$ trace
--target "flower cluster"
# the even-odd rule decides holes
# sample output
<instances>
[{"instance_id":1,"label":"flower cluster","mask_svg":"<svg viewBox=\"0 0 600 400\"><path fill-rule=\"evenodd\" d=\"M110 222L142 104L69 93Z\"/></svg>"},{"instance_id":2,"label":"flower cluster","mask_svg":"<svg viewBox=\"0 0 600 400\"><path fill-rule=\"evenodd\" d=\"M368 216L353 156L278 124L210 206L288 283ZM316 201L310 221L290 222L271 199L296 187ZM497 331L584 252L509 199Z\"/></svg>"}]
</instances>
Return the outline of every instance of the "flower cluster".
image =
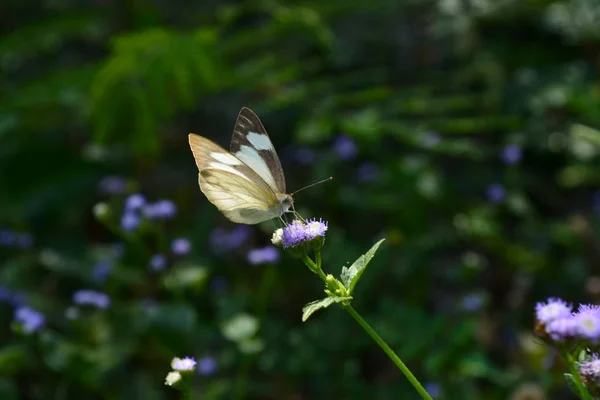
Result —
<instances>
[{"instance_id":1,"label":"flower cluster","mask_svg":"<svg viewBox=\"0 0 600 400\"><path fill-rule=\"evenodd\" d=\"M226 253L234 250L240 247L249 239L251 231L247 225L238 225L233 230L229 231L222 228L217 228L212 231L210 237L211 247L218 253Z\"/></svg>"},{"instance_id":2,"label":"flower cluster","mask_svg":"<svg viewBox=\"0 0 600 400\"><path fill-rule=\"evenodd\" d=\"M174 371L169 372L165 380L165 385L172 386L178 383L182 379L183 375L190 373L194 371L196 366L196 362L193 358L189 357L180 358L176 357L172 358L171 367Z\"/></svg>"},{"instance_id":3,"label":"flower cluster","mask_svg":"<svg viewBox=\"0 0 600 400\"><path fill-rule=\"evenodd\" d=\"M7 229L0 229L0 246L17 248L22 249L26 249L30 248L33 244L33 238L30 234L26 233L21 233L17 232Z\"/></svg>"},{"instance_id":4,"label":"flower cluster","mask_svg":"<svg viewBox=\"0 0 600 400\"><path fill-rule=\"evenodd\" d=\"M108 295L104 293L92 290L83 289L76 292L73 296L73 303L84 306L85 305L90 306L101 309L106 309L110 304L110 299Z\"/></svg>"},{"instance_id":5,"label":"flower cluster","mask_svg":"<svg viewBox=\"0 0 600 400\"><path fill-rule=\"evenodd\" d=\"M126 199L125 204L124 211L121 217L121 225L122 229L129 232L137 229L140 225L143 218L154 220L168 219L172 218L176 215L177 211L176 205L170 200L165 199L157 201L153 203L148 203L143 195L139 194L132 194Z\"/></svg>"},{"instance_id":6,"label":"flower cluster","mask_svg":"<svg viewBox=\"0 0 600 400\"><path fill-rule=\"evenodd\" d=\"M29 334L34 332L43 327L45 323L45 319L44 315L30 307L26 306L23 306L16 309L14 315L15 321L21 325L23 332Z\"/></svg>"},{"instance_id":7,"label":"flower cluster","mask_svg":"<svg viewBox=\"0 0 600 400\"><path fill-rule=\"evenodd\" d=\"M585 361L579 363L579 372L587 386L591 386L600 387L600 360L598 354L594 353L589 360Z\"/></svg>"},{"instance_id":8,"label":"flower cluster","mask_svg":"<svg viewBox=\"0 0 600 400\"><path fill-rule=\"evenodd\" d=\"M548 337L555 341L561 342L570 339L587 341L591 344L598 344L600 341L600 307L592 305L580 305L575 313L573 307L563 300L556 298L550 298L546 302L537 304L535 309L537 323L536 332L543 337Z\"/></svg>"},{"instance_id":9,"label":"flower cluster","mask_svg":"<svg viewBox=\"0 0 600 400\"><path fill-rule=\"evenodd\" d=\"M266 246L262 248L256 248L249 251L247 255L248 262L253 265L276 263L279 259L279 252L277 248L273 246Z\"/></svg>"},{"instance_id":10,"label":"flower cluster","mask_svg":"<svg viewBox=\"0 0 600 400\"><path fill-rule=\"evenodd\" d=\"M272 240L272 243L276 245L281 245L285 248L293 248L312 241L316 239L323 239L328 228L327 222L325 222L321 219L317 220L313 219L305 222L298 220L296 220L289 224L285 228L281 228L274 232Z\"/></svg>"}]
</instances>

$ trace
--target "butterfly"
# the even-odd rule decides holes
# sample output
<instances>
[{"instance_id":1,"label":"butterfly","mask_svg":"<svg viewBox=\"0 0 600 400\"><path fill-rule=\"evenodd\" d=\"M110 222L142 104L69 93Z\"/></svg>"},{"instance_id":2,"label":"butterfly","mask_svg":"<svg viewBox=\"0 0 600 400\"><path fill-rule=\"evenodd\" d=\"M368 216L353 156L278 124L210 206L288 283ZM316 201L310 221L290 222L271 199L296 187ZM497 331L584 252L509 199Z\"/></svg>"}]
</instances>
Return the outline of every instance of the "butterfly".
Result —
<instances>
[{"instance_id":1,"label":"butterfly","mask_svg":"<svg viewBox=\"0 0 600 400\"><path fill-rule=\"evenodd\" d=\"M276 217L280 217L293 207L293 197L286 193L286 185L282 166L271 141L262 123L256 114L244 106L238 114L229 151L227 151L207 138L194 134L189 134L189 144L199 171L198 180L200 188L209 201L227 218L233 222L245 224L256 224Z\"/></svg>"}]
</instances>

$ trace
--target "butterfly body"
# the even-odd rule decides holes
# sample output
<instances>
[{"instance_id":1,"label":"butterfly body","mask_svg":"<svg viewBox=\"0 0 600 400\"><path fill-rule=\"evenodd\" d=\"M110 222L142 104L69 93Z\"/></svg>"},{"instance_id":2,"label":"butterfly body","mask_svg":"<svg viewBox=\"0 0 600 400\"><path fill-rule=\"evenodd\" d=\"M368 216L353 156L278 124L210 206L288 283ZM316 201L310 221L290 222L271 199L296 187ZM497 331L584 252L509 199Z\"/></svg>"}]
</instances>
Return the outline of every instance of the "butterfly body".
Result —
<instances>
[{"instance_id":1,"label":"butterfly body","mask_svg":"<svg viewBox=\"0 0 600 400\"><path fill-rule=\"evenodd\" d=\"M213 204L232 222L247 224L256 224L282 215L291 210L293 203L292 195L286 194L285 177L277 154L259 118L250 109L243 107L239 114L234 129L230 150L228 151L206 138L193 134L189 134L189 143L199 171L199 186L209 201Z\"/></svg>"}]
</instances>

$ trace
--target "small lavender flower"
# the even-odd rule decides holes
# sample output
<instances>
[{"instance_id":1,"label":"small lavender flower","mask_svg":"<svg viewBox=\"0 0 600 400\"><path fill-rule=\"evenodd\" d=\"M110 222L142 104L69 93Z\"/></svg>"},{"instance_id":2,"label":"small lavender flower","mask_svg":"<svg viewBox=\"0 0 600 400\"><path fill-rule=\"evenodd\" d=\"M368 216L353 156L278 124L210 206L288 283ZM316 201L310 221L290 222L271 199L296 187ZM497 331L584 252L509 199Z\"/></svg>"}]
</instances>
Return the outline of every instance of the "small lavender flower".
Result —
<instances>
[{"instance_id":1,"label":"small lavender flower","mask_svg":"<svg viewBox=\"0 0 600 400\"><path fill-rule=\"evenodd\" d=\"M518 164L522 157L522 150L520 146L515 144L509 144L504 147L501 154L501 157L505 164L510 165Z\"/></svg>"},{"instance_id":2,"label":"small lavender flower","mask_svg":"<svg viewBox=\"0 0 600 400\"><path fill-rule=\"evenodd\" d=\"M590 383L592 383L597 386L600 385L600 360L598 354L594 353L590 360L579 363L579 371L583 378Z\"/></svg>"},{"instance_id":3,"label":"small lavender flower","mask_svg":"<svg viewBox=\"0 0 600 400\"><path fill-rule=\"evenodd\" d=\"M227 231L222 228L217 228L212 231L210 237L211 247L218 253L224 253L232 251L242 246L247 241L250 236L251 230L247 225L238 225L232 231Z\"/></svg>"},{"instance_id":4,"label":"small lavender flower","mask_svg":"<svg viewBox=\"0 0 600 400\"><path fill-rule=\"evenodd\" d=\"M174 385L182 379L181 373L177 371L172 371L167 374L165 381L165 385L169 386L173 386Z\"/></svg>"},{"instance_id":5,"label":"small lavender flower","mask_svg":"<svg viewBox=\"0 0 600 400\"><path fill-rule=\"evenodd\" d=\"M577 322L577 328L576 335L579 337L597 342L600 337L600 312L597 306L582 305L572 317Z\"/></svg>"},{"instance_id":6,"label":"small lavender flower","mask_svg":"<svg viewBox=\"0 0 600 400\"><path fill-rule=\"evenodd\" d=\"M101 309L106 309L110 304L110 300L109 296L104 293L92 290L78 290L73 296L73 302L79 305L89 305Z\"/></svg>"},{"instance_id":7,"label":"small lavender flower","mask_svg":"<svg viewBox=\"0 0 600 400\"><path fill-rule=\"evenodd\" d=\"M196 362L193 358L189 357L185 357L181 359L182 358L174 357L171 363L171 366L174 370L179 371L191 371L195 370Z\"/></svg>"},{"instance_id":8,"label":"small lavender flower","mask_svg":"<svg viewBox=\"0 0 600 400\"><path fill-rule=\"evenodd\" d=\"M156 254L151 257L149 264L150 268L154 271L160 271L164 269L166 265L166 257L162 254Z\"/></svg>"},{"instance_id":9,"label":"small lavender flower","mask_svg":"<svg viewBox=\"0 0 600 400\"><path fill-rule=\"evenodd\" d=\"M140 217L136 214L132 212L125 212L122 217L121 220L121 225L122 229L128 232L130 232L136 230L139 226L141 222L141 221Z\"/></svg>"},{"instance_id":10,"label":"small lavender flower","mask_svg":"<svg viewBox=\"0 0 600 400\"><path fill-rule=\"evenodd\" d=\"M217 363L214 357L209 356L205 356L198 360L198 366L197 370L200 375L211 375L215 373L217 369Z\"/></svg>"},{"instance_id":11,"label":"small lavender flower","mask_svg":"<svg viewBox=\"0 0 600 400\"><path fill-rule=\"evenodd\" d=\"M98 185L98 189L101 194L110 195L116 195L124 193L127 187L127 183L125 179L121 177L117 176L108 176L102 179Z\"/></svg>"},{"instance_id":12,"label":"small lavender flower","mask_svg":"<svg viewBox=\"0 0 600 400\"><path fill-rule=\"evenodd\" d=\"M358 180L362 182L371 182L375 180L379 177L380 172L379 168L376 164L372 163L366 163L359 167L358 172Z\"/></svg>"},{"instance_id":13,"label":"small lavender flower","mask_svg":"<svg viewBox=\"0 0 600 400\"><path fill-rule=\"evenodd\" d=\"M282 241L281 241L284 248L295 247L306 241L306 227L300 220L296 220L289 224L283 229Z\"/></svg>"},{"instance_id":14,"label":"small lavender flower","mask_svg":"<svg viewBox=\"0 0 600 400\"><path fill-rule=\"evenodd\" d=\"M563 300L558 298L550 298L544 303L537 303L535 308L536 318L540 323L547 324L558 319L570 317L572 312L572 306L567 303Z\"/></svg>"},{"instance_id":15,"label":"small lavender flower","mask_svg":"<svg viewBox=\"0 0 600 400\"><path fill-rule=\"evenodd\" d=\"M579 329L579 323L576 319L571 316L566 317L553 320L546 325L545 329L552 339L559 341L562 341L575 336Z\"/></svg>"},{"instance_id":16,"label":"small lavender flower","mask_svg":"<svg viewBox=\"0 0 600 400\"><path fill-rule=\"evenodd\" d=\"M342 134L343 135L338 135L333 144L334 150L341 159L346 160L350 160L356 157L358 152L358 148L356 144L353 139L346 135Z\"/></svg>"},{"instance_id":17,"label":"small lavender flower","mask_svg":"<svg viewBox=\"0 0 600 400\"><path fill-rule=\"evenodd\" d=\"M171 218L175 216L177 212L177 208L174 202L170 200L164 199L165 200L160 200L154 203L149 204L145 205L142 209L144 216L150 219L167 219Z\"/></svg>"},{"instance_id":18,"label":"small lavender flower","mask_svg":"<svg viewBox=\"0 0 600 400\"><path fill-rule=\"evenodd\" d=\"M247 257L249 264L256 265L268 263L276 263L279 259L279 252L276 247L272 246L265 246L267 247L253 249L248 252Z\"/></svg>"},{"instance_id":19,"label":"small lavender flower","mask_svg":"<svg viewBox=\"0 0 600 400\"><path fill-rule=\"evenodd\" d=\"M191 244L189 240L185 238L177 238L172 241L171 245L171 249L173 253L173 254L181 256L186 255L191 251Z\"/></svg>"},{"instance_id":20,"label":"small lavender flower","mask_svg":"<svg viewBox=\"0 0 600 400\"><path fill-rule=\"evenodd\" d=\"M314 217L311 221L310 219L305 226L305 230L306 240L310 241L318 237L324 237L326 232L328 228L328 224L320 218L318 222Z\"/></svg>"},{"instance_id":21,"label":"small lavender flower","mask_svg":"<svg viewBox=\"0 0 600 400\"><path fill-rule=\"evenodd\" d=\"M424 385L424 387L427 392L433 399L438 398L441 394L441 390L439 384L438 384L434 382L429 382Z\"/></svg>"},{"instance_id":22,"label":"small lavender flower","mask_svg":"<svg viewBox=\"0 0 600 400\"><path fill-rule=\"evenodd\" d=\"M488 200L493 203L499 203L503 201L506 195L506 191L503 185L499 184L492 184L488 186L487 193Z\"/></svg>"},{"instance_id":23,"label":"small lavender flower","mask_svg":"<svg viewBox=\"0 0 600 400\"><path fill-rule=\"evenodd\" d=\"M138 193L139 194L134 194L129 196L126 200L125 205L125 209L128 211L135 211L141 208L146 204L146 200L144 196Z\"/></svg>"},{"instance_id":24,"label":"small lavender flower","mask_svg":"<svg viewBox=\"0 0 600 400\"><path fill-rule=\"evenodd\" d=\"M108 260L99 260L94 267L92 273L92 277L95 282L100 283L105 282L109 275L112 269L112 263Z\"/></svg>"},{"instance_id":25,"label":"small lavender flower","mask_svg":"<svg viewBox=\"0 0 600 400\"><path fill-rule=\"evenodd\" d=\"M23 306L16 309L14 317L17 322L21 324L22 328L25 333L30 334L38 330L43 327L45 323L45 319L44 315L37 311L27 306Z\"/></svg>"}]
</instances>

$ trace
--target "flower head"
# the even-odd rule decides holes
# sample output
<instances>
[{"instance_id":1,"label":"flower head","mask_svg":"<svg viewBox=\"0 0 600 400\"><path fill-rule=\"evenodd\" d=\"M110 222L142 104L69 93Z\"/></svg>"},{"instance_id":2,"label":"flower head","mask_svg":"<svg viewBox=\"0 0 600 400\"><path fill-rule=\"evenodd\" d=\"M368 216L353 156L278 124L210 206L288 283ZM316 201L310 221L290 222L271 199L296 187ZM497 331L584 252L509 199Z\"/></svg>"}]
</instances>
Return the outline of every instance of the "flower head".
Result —
<instances>
[{"instance_id":1,"label":"flower head","mask_svg":"<svg viewBox=\"0 0 600 400\"><path fill-rule=\"evenodd\" d=\"M346 135L338 135L334 142L333 146L335 151L341 159L346 160L350 160L354 158L358 152L357 146L353 139Z\"/></svg>"},{"instance_id":2,"label":"flower head","mask_svg":"<svg viewBox=\"0 0 600 400\"><path fill-rule=\"evenodd\" d=\"M167 219L171 218L175 216L177 212L177 208L174 202L168 199L164 199L153 203L147 204L142 207L142 212L145 217L151 219Z\"/></svg>"},{"instance_id":3,"label":"flower head","mask_svg":"<svg viewBox=\"0 0 600 400\"><path fill-rule=\"evenodd\" d=\"M99 260L94 267L92 273L93 280L99 283L105 282L109 275L112 269L112 263L108 260Z\"/></svg>"},{"instance_id":4,"label":"flower head","mask_svg":"<svg viewBox=\"0 0 600 400\"><path fill-rule=\"evenodd\" d=\"M172 386L174 385L182 379L180 372L176 371L172 371L167 374L165 381L165 385Z\"/></svg>"},{"instance_id":5,"label":"flower head","mask_svg":"<svg viewBox=\"0 0 600 400\"><path fill-rule=\"evenodd\" d=\"M548 323L545 327L546 332L550 335L551 338L558 341L562 341L571 338L575 336L579 329L579 322L572 316L556 319Z\"/></svg>"},{"instance_id":6,"label":"flower head","mask_svg":"<svg viewBox=\"0 0 600 400\"><path fill-rule=\"evenodd\" d=\"M281 241L284 248L295 247L303 243L307 240L306 231L306 227L300 220L296 220L289 224L283 229L282 241Z\"/></svg>"},{"instance_id":7,"label":"flower head","mask_svg":"<svg viewBox=\"0 0 600 400\"><path fill-rule=\"evenodd\" d=\"M134 211L139 209L143 206L145 205L146 201L145 197L142 195L138 193L139 194L134 194L129 196L126 200L125 205L125 209L128 211Z\"/></svg>"},{"instance_id":8,"label":"flower head","mask_svg":"<svg viewBox=\"0 0 600 400\"><path fill-rule=\"evenodd\" d=\"M536 314L536 319L542 323L547 324L557 319L569 317L571 316L572 306L571 306L561 299L557 298L550 298L544 303L537 303L535 310Z\"/></svg>"},{"instance_id":9,"label":"flower head","mask_svg":"<svg viewBox=\"0 0 600 400\"><path fill-rule=\"evenodd\" d=\"M238 225L232 231L227 231L222 228L217 228L212 231L210 236L210 240L212 247L216 252L221 253L230 252L242 246L249 238L251 230L247 225Z\"/></svg>"},{"instance_id":10,"label":"flower head","mask_svg":"<svg viewBox=\"0 0 600 400\"><path fill-rule=\"evenodd\" d=\"M592 358L590 360L579 363L579 371L582 376L583 377L597 385L600 385L600 360L598 354L594 353L596 354L592 354Z\"/></svg>"},{"instance_id":11,"label":"flower head","mask_svg":"<svg viewBox=\"0 0 600 400\"><path fill-rule=\"evenodd\" d=\"M273 234L271 241L273 245L280 246L282 245L283 229L284 228L278 228Z\"/></svg>"},{"instance_id":12,"label":"flower head","mask_svg":"<svg viewBox=\"0 0 600 400\"><path fill-rule=\"evenodd\" d=\"M522 150L520 146L515 144L509 144L502 149L501 157L505 164L510 165L517 164L521 160L522 156Z\"/></svg>"},{"instance_id":13,"label":"flower head","mask_svg":"<svg viewBox=\"0 0 600 400\"><path fill-rule=\"evenodd\" d=\"M201 375L211 375L215 373L217 369L217 363L214 357L209 356L205 356L198 360L198 373Z\"/></svg>"},{"instance_id":14,"label":"flower head","mask_svg":"<svg viewBox=\"0 0 600 400\"><path fill-rule=\"evenodd\" d=\"M104 293L92 290L83 289L76 292L73 296L73 302L79 305L89 305L101 309L106 309L110 304L110 299L108 295Z\"/></svg>"},{"instance_id":15,"label":"flower head","mask_svg":"<svg viewBox=\"0 0 600 400\"><path fill-rule=\"evenodd\" d=\"M45 319L44 315L37 311L27 306L23 306L16 309L14 316L15 320L20 323L24 332L28 334L32 333L38 330L45 325Z\"/></svg>"},{"instance_id":16,"label":"flower head","mask_svg":"<svg viewBox=\"0 0 600 400\"><path fill-rule=\"evenodd\" d=\"M320 218L318 222L314 217L311 221L310 219L305 226L306 236L306 240L312 240L318 237L324 237L327 230L328 226L327 222L321 219Z\"/></svg>"},{"instance_id":17,"label":"flower head","mask_svg":"<svg viewBox=\"0 0 600 400\"><path fill-rule=\"evenodd\" d=\"M139 226L141 222L141 220L139 216L133 212L126 211L123 215L121 219L121 226L124 230L128 232L136 230Z\"/></svg>"},{"instance_id":18,"label":"flower head","mask_svg":"<svg viewBox=\"0 0 600 400\"><path fill-rule=\"evenodd\" d=\"M492 184L488 186L487 193L488 200L493 203L499 203L503 201L506 196L506 190L503 185L499 184L495 183L497 184Z\"/></svg>"},{"instance_id":19,"label":"flower head","mask_svg":"<svg viewBox=\"0 0 600 400\"><path fill-rule=\"evenodd\" d=\"M600 313L597 306L582 305L579 308L578 312L574 314L572 318L577 322L577 330L576 335L582 338L591 340L595 342L600 338Z\"/></svg>"},{"instance_id":20,"label":"flower head","mask_svg":"<svg viewBox=\"0 0 600 400\"><path fill-rule=\"evenodd\" d=\"M149 264L150 268L154 271L158 271L163 270L166 264L166 259L164 255L162 254L156 254L151 257Z\"/></svg>"},{"instance_id":21,"label":"flower head","mask_svg":"<svg viewBox=\"0 0 600 400\"><path fill-rule=\"evenodd\" d=\"M185 238L177 238L172 241L171 245L171 249L173 253L173 254L183 256L183 255L187 255L191 250L191 244L189 240Z\"/></svg>"},{"instance_id":22,"label":"flower head","mask_svg":"<svg viewBox=\"0 0 600 400\"><path fill-rule=\"evenodd\" d=\"M249 263L253 265L263 264L268 263L276 263L279 259L279 252L275 246L265 246L267 247L253 249L248 252L247 258Z\"/></svg>"},{"instance_id":23,"label":"flower head","mask_svg":"<svg viewBox=\"0 0 600 400\"><path fill-rule=\"evenodd\" d=\"M171 366L174 370L179 371L192 371L194 370L196 365L196 361L192 358L190 357L186 357L182 358L174 357L171 363Z\"/></svg>"}]
</instances>

